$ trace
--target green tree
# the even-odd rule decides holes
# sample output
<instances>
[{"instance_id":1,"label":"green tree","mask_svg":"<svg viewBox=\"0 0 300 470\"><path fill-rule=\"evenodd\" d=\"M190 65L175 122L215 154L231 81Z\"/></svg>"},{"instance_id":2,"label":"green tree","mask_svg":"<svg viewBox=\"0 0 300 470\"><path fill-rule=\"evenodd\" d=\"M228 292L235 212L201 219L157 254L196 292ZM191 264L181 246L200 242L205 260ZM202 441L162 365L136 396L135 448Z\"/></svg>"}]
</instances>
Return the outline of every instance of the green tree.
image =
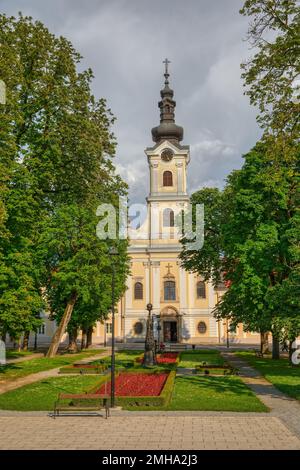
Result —
<instances>
[{"instance_id":1,"label":"green tree","mask_svg":"<svg viewBox=\"0 0 300 470\"><path fill-rule=\"evenodd\" d=\"M36 312L43 303L44 297L54 305L54 291L61 289L61 305L55 307L59 310L68 307L70 299L83 297L84 284L80 286L79 294L66 290L68 275L72 283L82 261L78 258L78 267L71 251L69 259L62 247L65 240L59 232L63 258L54 260L49 254L55 251L53 245L47 247L46 240L51 244L51 233L59 228L55 223L67 221L72 210L77 221L85 214L94 235L95 227L91 225L96 206L105 200L116 204L117 195L126 193L125 185L115 174L111 157L114 155L116 142L111 130L114 119L104 99L96 100L91 91L92 73L90 69L78 73L78 68L81 58L67 39L53 36L41 22L21 15L17 18L0 15L0 61L1 79L6 83L7 95L6 105L0 107L0 160L2 197L0 207L0 236L0 297L2 301L0 315L0 327L3 334L7 328L12 334L36 328ZM89 276L81 273L80 283L90 282ZM10 306L11 299L7 297L7 287L15 305L15 312ZM22 327L14 319L27 317ZM93 243L90 239L81 241L87 247ZM47 291L42 293L46 285Z\"/></svg>"}]
</instances>

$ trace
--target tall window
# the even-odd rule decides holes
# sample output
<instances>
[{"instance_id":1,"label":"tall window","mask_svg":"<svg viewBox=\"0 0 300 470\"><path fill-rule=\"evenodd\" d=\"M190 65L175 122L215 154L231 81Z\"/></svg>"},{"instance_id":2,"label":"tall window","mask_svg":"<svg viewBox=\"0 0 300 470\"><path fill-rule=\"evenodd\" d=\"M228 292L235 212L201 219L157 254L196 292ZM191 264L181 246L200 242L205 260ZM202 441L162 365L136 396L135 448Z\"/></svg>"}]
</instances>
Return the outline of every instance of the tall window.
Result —
<instances>
[{"instance_id":1,"label":"tall window","mask_svg":"<svg viewBox=\"0 0 300 470\"><path fill-rule=\"evenodd\" d=\"M172 209L166 208L163 212L163 226L166 227L174 227L174 213Z\"/></svg>"},{"instance_id":2,"label":"tall window","mask_svg":"<svg viewBox=\"0 0 300 470\"><path fill-rule=\"evenodd\" d=\"M163 186L173 186L173 182L172 173L171 171L165 171L163 174Z\"/></svg>"},{"instance_id":3,"label":"tall window","mask_svg":"<svg viewBox=\"0 0 300 470\"><path fill-rule=\"evenodd\" d=\"M165 281L164 284L164 300L172 301L176 300L176 296L175 283L174 281Z\"/></svg>"},{"instance_id":4,"label":"tall window","mask_svg":"<svg viewBox=\"0 0 300 470\"><path fill-rule=\"evenodd\" d=\"M134 298L137 300L139 300L143 299L143 284L140 282L136 282L134 288Z\"/></svg>"},{"instance_id":5,"label":"tall window","mask_svg":"<svg viewBox=\"0 0 300 470\"><path fill-rule=\"evenodd\" d=\"M45 325L44 323L42 324L38 327L38 329L37 333L41 335L45 335Z\"/></svg>"},{"instance_id":6,"label":"tall window","mask_svg":"<svg viewBox=\"0 0 300 470\"><path fill-rule=\"evenodd\" d=\"M197 298L206 298L206 291L205 282L203 281L198 281L197 284Z\"/></svg>"}]
</instances>

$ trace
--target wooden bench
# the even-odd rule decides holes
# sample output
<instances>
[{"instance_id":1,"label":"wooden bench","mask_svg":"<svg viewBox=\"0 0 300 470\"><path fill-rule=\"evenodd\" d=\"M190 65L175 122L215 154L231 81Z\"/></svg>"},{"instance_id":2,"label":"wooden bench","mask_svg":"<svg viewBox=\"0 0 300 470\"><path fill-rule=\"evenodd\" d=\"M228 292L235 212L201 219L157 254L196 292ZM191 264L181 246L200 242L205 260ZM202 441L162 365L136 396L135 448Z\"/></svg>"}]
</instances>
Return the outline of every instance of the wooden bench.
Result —
<instances>
[{"instance_id":1,"label":"wooden bench","mask_svg":"<svg viewBox=\"0 0 300 470\"><path fill-rule=\"evenodd\" d=\"M59 416L60 411L68 411L73 413L75 411L85 411L98 410L105 409L105 414L106 420L110 415L110 411L109 407L110 401L110 397L97 394L87 394L89 393L81 394L70 394L60 393L57 400L54 404L54 410L53 417ZM72 402L77 400L80 401L80 405ZM95 403L88 403L88 400L91 400ZM68 399L69 403L65 403Z\"/></svg>"}]
</instances>

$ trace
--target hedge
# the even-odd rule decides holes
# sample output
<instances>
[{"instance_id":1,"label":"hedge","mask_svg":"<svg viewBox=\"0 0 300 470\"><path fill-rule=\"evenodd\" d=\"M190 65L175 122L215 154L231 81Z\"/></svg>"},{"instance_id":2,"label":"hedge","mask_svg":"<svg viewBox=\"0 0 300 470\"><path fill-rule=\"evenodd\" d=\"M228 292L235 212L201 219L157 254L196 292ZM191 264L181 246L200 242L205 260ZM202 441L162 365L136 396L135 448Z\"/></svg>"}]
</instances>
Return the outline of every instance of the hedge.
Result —
<instances>
[{"instance_id":1,"label":"hedge","mask_svg":"<svg viewBox=\"0 0 300 470\"><path fill-rule=\"evenodd\" d=\"M194 368L197 374L208 375L232 375L237 374L237 370L230 366L219 366L215 365L205 366L198 365Z\"/></svg>"},{"instance_id":2,"label":"hedge","mask_svg":"<svg viewBox=\"0 0 300 470\"><path fill-rule=\"evenodd\" d=\"M82 367L76 366L75 368L72 364L72 366L68 366L60 368L59 373L60 374L99 374L104 372L108 370L106 365L98 365L86 367L83 365Z\"/></svg>"}]
</instances>

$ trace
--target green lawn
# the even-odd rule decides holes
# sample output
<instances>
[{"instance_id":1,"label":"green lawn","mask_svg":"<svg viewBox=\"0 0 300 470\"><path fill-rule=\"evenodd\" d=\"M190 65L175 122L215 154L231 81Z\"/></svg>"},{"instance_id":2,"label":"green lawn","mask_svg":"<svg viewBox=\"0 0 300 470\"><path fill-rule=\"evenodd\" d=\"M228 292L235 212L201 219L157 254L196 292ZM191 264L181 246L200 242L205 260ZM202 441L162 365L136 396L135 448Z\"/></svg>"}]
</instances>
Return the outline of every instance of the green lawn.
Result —
<instances>
[{"instance_id":1,"label":"green lawn","mask_svg":"<svg viewBox=\"0 0 300 470\"><path fill-rule=\"evenodd\" d=\"M194 350L196 351L182 352L180 355L180 360L179 367L190 368L194 368L200 363L205 362L209 365L223 365L224 361L220 354L217 350Z\"/></svg>"},{"instance_id":2,"label":"green lawn","mask_svg":"<svg viewBox=\"0 0 300 470\"><path fill-rule=\"evenodd\" d=\"M88 352L84 352L77 354L65 354L59 355L53 358L48 358L44 357L40 358L32 359L18 363L13 363L0 366L0 384L9 381L35 373L42 371L49 370L53 368L62 367L77 361L102 352L104 350L89 350Z\"/></svg>"},{"instance_id":3,"label":"green lawn","mask_svg":"<svg viewBox=\"0 0 300 470\"><path fill-rule=\"evenodd\" d=\"M168 409L173 410L198 410L231 411L253 411L267 411L267 409L246 385L237 377L212 377L190 376L178 376L175 382L175 386L172 399Z\"/></svg>"},{"instance_id":4,"label":"green lawn","mask_svg":"<svg viewBox=\"0 0 300 470\"><path fill-rule=\"evenodd\" d=\"M143 352L142 350L127 350L129 351L124 351L116 353L115 358L115 363L116 367L124 367L129 368L134 367L134 363L135 359L139 357ZM100 362L101 363L105 363L108 365L112 364L111 363L111 358L112 357L108 356L104 358L99 359L101 360L94 361L95 364Z\"/></svg>"},{"instance_id":5,"label":"green lawn","mask_svg":"<svg viewBox=\"0 0 300 470\"><path fill-rule=\"evenodd\" d=\"M53 377L39 381L5 393L0 395L0 409L24 411L48 411L53 410L54 403L57 398L59 393L82 393L89 390L98 383L100 383L105 379L94 376L79 376L75 376Z\"/></svg>"},{"instance_id":6,"label":"green lawn","mask_svg":"<svg viewBox=\"0 0 300 470\"><path fill-rule=\"evenodd\" d=\"M171 402L167 407L161 408L148 407L146 408L127 408L133 410L163 410L167 411L178 410L239 411L260 412L268 410L243 383L238 377L209 377L187 376L185 377L177 377L175 381L175 385ZM53 405L59 393L81 393L90 390L91 388L105 380L105 377L89 376L69 376L65 377L53 377L34 383L0 395L0 409L24 411L46 411L53 410Z\"/></svg>"},{"instance_id":7,"label":"green lawn","mask_svg":"<svg viewBox=\"0 0 300 470\"><path fill-rule=\"evenodd\" d=\"M261 374L277 388L287 395L300 400L300 366L293 366L289 365L288 359L272 360L269 356L262 358L257 358L254 353L246 351L236 352L236 355L245 360L252 366L256 368Z\"/></svg>"},{"instance_id":8,"label":"green lawn","mask_svg":"<svg viewBox=\"0 0 300 470\"><path fill-rule=\"evenodd\" d=\"M181 376L177 376L171 401L169 405L163 408L151 407L145 407L126 408L133 411L142 410L147 410L182 411L186 410L191 411L225 411L248 412L268 412L267 408L241 380L237 377L230 376L222 377Z\"/></svg>"},{"instance_id":9,"label":"green lawn","mask_svg":"<svg viewBox=\"0 0 300 470\"><path fill-rule=\"evenodd\" d=\"M16 359L28 356L35 354L39 353L38 352L30 350L26 351L7 350L6 350L6 358L9 359Z\"/></svg>"},{"instance_id":10,"label":"green lawn","mask_svg":"<svg viewBox=\"0 0 300 470\"><path fill-rule=\"evenodd\" d=\"M171 401L167 407L161 408L129 408L133 410L191 410L257 412L269 411L237 376L207 377L193 375L191 376L176 376L175 384ZM52 410L54 402L59 392L78 393L89 390L106 379L105 377L93 376L79 376L55 377L31 384L0 395L0 409L23 410ZM23 374L28 373L36 372L38 363L39 371L62 365L66 365L88 355L95 354L95 350L88 353L68 356L60 356L54 359L37 359L14 365L15 367L27 365L23 370ZM187 367L194 367L201 362L222 364L222 359L217 351L202 350L182 353L180 366ZM140 355L142 351L125 351L116 354L116 363L118 367L124 367L137 370L142 368L134 365L134 359ZM110 356L100 361L110 363ZM6 373L10 373L10 379L14 370L9 369ZM19 374L21 370L17 369Z\"/></svg>"}]
</instances>

